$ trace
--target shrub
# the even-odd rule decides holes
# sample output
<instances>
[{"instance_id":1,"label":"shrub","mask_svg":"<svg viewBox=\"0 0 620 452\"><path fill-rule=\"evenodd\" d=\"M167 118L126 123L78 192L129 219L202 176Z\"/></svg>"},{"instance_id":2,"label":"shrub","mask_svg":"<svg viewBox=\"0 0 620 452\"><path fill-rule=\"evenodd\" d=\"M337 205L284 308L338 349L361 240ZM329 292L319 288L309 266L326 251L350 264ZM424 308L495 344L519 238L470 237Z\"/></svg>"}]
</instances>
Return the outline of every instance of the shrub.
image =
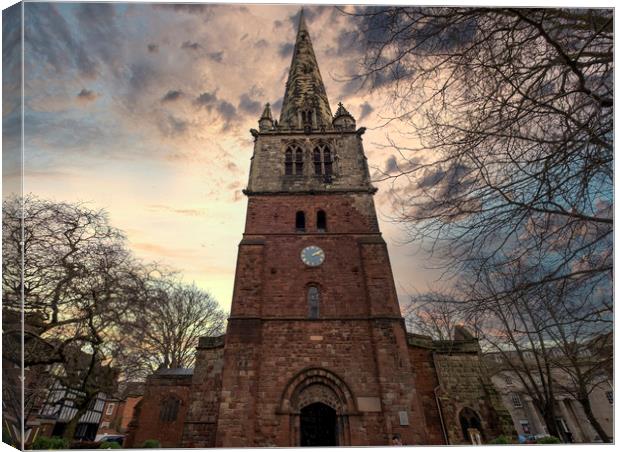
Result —
<instances>
[{"instance_id":1,"label":"shrub","mask_svg":"<svg viewBox=\"0 0 620 452\"><path fill-rule=\"evenodd\" d=\"M64 449L68 448L69 444L68 440L57 436L53 437L38 436L32 445L32 448L36 450Z\"/></svg>"},{"instance_id":2,"label":"shrub","mask_svg":"<svg viewBox=\"0 0 620 452\"><path fill-rule=\"evenodd\" d=\"M511 442L509 438L504 435L500 435L489 442L489 444L511 444Z\"/></svg>"},{"instance_id":3,"label":"shrub","mask_svg":"<svg viewBox=\"0 0 620 452\"><path fill-rule=\"evenodd\" d=\"M160 443L158 440L152 439L148 439L142 444L142 448L161 448Z\"/></svg>"},{"instance_id":4,"label":"shrub","mask_svg":"<svg viewBox=\"0 0 620 452\"><path fill-rule=\"evenodd\" d=\"M561 443L560 439L554 436L547 436L537 440L537 444L556 444Z\"/></svg>"},{"instance_id":5,"label":"shrub","mask_svg":"<svg viewBox=\"0 0 620 452\"><path fill-rule=\"evenodd\" d=\"M118 442L112 441L105 441L101 443L99 447L101 449L117 449L121 448L121 446Z\"/></svg>"},{"instance_id":6,"label":"shrub","mask_svg":"<svg viewBox=\"0 0 620 452\"><path fill-rule=\"evenodd\" d=\"M84 440L76 440L78 441L73 441L70 445L69 449L96 449L100 446L100 442Z\"/></svg>"}]
</instances>

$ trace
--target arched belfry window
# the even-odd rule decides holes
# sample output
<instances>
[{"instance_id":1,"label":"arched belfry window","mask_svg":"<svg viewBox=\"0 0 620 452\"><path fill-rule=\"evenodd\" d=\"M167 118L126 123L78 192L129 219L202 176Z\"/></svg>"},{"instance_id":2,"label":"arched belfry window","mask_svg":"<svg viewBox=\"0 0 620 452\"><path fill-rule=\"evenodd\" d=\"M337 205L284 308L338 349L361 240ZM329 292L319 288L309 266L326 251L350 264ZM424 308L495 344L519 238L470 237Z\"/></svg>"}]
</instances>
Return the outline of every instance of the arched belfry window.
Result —
<instances>
[{"instance_id":1,"label":"arched belfry window","mask_svg":"<svg viewBox=\"0 0 620 452\"><path fill-rule=\"evenodd\" d=\"M305 231L305 215L303 211L298 211L296 212L295 225L296 229L299 233Z\"/></svg>"},{"instance_id":2,"label":"arched belfry window","mask_svg":"<svg viewBox=\"0 0 620 452\"><path fill-rule=\"evenodd\" d=\"M295 175L299 176L304 174L303 173L303 151L299 148L297 148L295 156Z\"/></svg>"},{"instance_id":3,"label":"arched belfry window","mask_svg":"<svg viewBox=\"0 0 620 452\"><path fill-rule=\"evenodd\" d=\"M307 298L309 313L309 318L313 319L317 319L319 316L320 292L317 286L309 286L307 293Z\"/></svg>"},{"instance_id":4,"label":"arched belfry window","mask_svg":"<svg viewBox=\"0 0 620 452\"><path fill-rule=\"evenodd\" d=\"M290 148L286 150L285 155L285 175L292 175L293 173L293 153L291 149Z\"/></svg>"},{"instance_id":5,"label":"arched belfry window","mask_svg":"<svg viewBox=\"0 0 620 452\"><path fill-rule=\"evenodd\" d=\"M327 222L326 215L325 211L321 210L320 209L317 213L317 224L316 224L318 233L319 232L325 232L327 228Z\"/></svg>"},{"instance_id":6,"label":"arched belfry window","mask_svg":"<svg viewBox=\"0 0 620 452\"><path fill-rule=\"evenodd\" d=\"M314 171L316 175L321 175L322 173L322 162L321 153L319 149L320 148L315 148L313 152Z\"/></svg>"},{"instance_id":7,"label":"arched belfry window","mask_svg":"<svg viewBox=\"0 0 620 452\"><path fill-rule=\"evenodd\" d=\"M295 144L290 144L287 148L285 152L285 175L294 175L299 176L303 175L303 168L304 158L303 151L301 147Z\"/></svg>"},{"instance_id":8,"label":"arched belfry window","mask_svg":"<svg viewBox=\"0 0 620 452\"><path fill-rule=\"evenodd\" d=\"M325 147L323 154L324 158L324 169L325 175L331 175L332 173L332 161L331 152L329 148L330 147Z\"/></svg>"},{"instance_id":9,"label":"arched belfry window","mask_svg":"<svg viewBox=\"0 0 620 452\"><path fill-rule=\"evenodd\" d=\"M160 408L160 420L163 422L172 422L177 419L180 401L177 397L171 396L162 401Z\"/></svg>"},{"instance_id":10,"label":"arched belfry window","mask_svg":"<svg viewBox=\"0 0 620 452\"><path fill-rule=\"evenodd\" d=\"M323 174L329 176L333 174L333 168L332 155L330 147L326 144L319 144L314 148L313 153L313 157L314 171L315 175L321 175Z\"/></svg>"}]
</instances>

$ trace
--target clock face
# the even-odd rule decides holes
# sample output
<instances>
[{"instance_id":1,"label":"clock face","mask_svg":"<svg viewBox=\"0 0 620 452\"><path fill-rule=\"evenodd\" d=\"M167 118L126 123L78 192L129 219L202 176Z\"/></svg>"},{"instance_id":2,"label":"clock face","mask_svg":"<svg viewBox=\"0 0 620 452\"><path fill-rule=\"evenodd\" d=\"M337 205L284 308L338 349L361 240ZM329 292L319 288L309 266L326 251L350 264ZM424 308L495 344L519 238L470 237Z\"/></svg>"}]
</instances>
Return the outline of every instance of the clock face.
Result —
<instances>
[{"instance_id":1,"label":"clock face","mask_svg":"<svg viewBox=\"0 0 620 452\"><path fill-rule=\"evenodd\" d=\"M321 265L325 259L325 254L323 250L317 246L308 246L303 249L301 253L301 259L306 265L314 267Z\"/></svg>"}]
</instances>

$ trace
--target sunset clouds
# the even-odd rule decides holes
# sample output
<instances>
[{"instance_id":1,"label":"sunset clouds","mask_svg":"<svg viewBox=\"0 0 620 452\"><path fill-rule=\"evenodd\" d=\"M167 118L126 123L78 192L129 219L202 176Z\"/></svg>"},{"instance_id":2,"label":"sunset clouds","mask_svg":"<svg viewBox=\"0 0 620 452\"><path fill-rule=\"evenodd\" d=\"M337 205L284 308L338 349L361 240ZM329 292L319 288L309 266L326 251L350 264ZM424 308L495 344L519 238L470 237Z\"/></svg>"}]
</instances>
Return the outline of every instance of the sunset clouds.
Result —
<instances>
[{"instance_id":1,"label":"sunset clouds","mask_svg":"<svg viewBox=\"0 0 620 452\"><path fill-rule=\"evenodd\" d=\"M158 260L179 269L187 278L212 291L225 308L230 305L237 247L243 231L245 216L245 198L241 192L247 181L253 140L248 130L256 125L264 104L269 102L278 118L290 61L299 5L171 5L159 4L25 3L25 191L55 200L86 201L107 210L114 225L126 231L135 253L146 260ZM362 126L370 128L364 140L370 166L383 169L394 165L390 152L373 145L385 141L386 129L372 129L380 124L380 113L385 106L380 93L370 93L348 78L356 69L361 55L354 21L334 7L307 7L305 15L332 109L341 101ZM400 233L394 225L384 224L383 229L391 251L398 286L409 290L421 276L408 248L391 245ZM5 102L3 120L9 139L19 133L18 103L9 96ZM376 202L380 216L390 212L386 197L380 194ZM19 176L12 169L5 166L5 180ZM5 43L13 35L5 29Z\"/></svg>"}]
</instances>

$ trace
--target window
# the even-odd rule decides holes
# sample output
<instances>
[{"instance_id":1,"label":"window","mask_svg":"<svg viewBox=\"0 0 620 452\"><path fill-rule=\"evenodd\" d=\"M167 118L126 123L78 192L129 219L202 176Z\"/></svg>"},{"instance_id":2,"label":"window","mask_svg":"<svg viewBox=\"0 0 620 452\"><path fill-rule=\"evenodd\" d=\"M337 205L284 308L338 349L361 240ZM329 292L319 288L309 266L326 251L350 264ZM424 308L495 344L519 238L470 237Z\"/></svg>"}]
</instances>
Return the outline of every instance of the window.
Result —
<instances>
[{"instance_id":1,"label":"window","mask_svg":"<svg viewBox=\"0 0 620 452\"><path fill-rule=\"evenodd\" d=\"M332 174L332 166L331 153L329 148L325 147L323 155L324 155L324 165L325 175L329 175L328 176Z\"/></svg>"},{"instance_id":2,"label":"window","mask_svg":"<svg viewBox=\"0 0 620 452\"><path fill-rule=\"evenodd\" d=\"M292 175L293 173L293 164L292 151L290 148L286 150L285 155L285 175Z\"/></svg>"},{"instance_id":3,"label":"window","mask_svg":"<svg viewBox=\"0 0 620 452\"><path fill-rule=\"evenodd\" d=\"M327 228L326 214L323 210L319 210L317 213L317 231L321 232L325 232Z\"/></svg>"},{"instance_id":4,"label":"window","mask_svg":"<svg viewBox=\"0 0 620 452\"><path fill-rule=\"evenodd\" d=\"M313 158L315 175L320 175L322 174L322 170L321 153L319 149L320 148L315 148L313 154Z\"/></svg>"},{"instance_id":5,"label":"window","mask_svg":"<svg viewBox=\"0 0 620 452\"><path fill-rule=\"evenodd\" d=\"M611 391L609 391L605 393L607 399L609 403L613 405L613 392Z\"/></svg>"},{"instance_id":6,"label":"window","mask_svg":"<svg viewBox=\"0 0 620 452\"><path fill-rule=\"evenodd\" d=\"M310 286L308 289L307 296L309 312L309 318L313 319L317 319L319 316L319 310L320 296L318 287L314 286Z\"/></svg>"},{"instance_id":7,"label":"window","mask_svg":"<svg viewBox=\"0 0 620 452\"><path fill-rule=\"evenodd\" d=\"M526 418L525 420L520 420L519 422L521 426L522 430L524 434L530 434L531 432L529 424L529 422Z\"/></svg>"},{"instance_id":8,"label":"window","mask_svg":"<svg viewBox=\"0 0 620 452\"><path fill-rule=\"evenodd\" d=\"M314 169L315 175L320 175L331 176L333 173L333 169L331 151L328 145L324 144L318 144L314 149L313 153L313 157Z\"/></svg>"},{"instance_id":9,"label":"window","mask_svg":"<svg viewBox=\"0 0 620 452\"><path fill-rule=\"evenodd\" d=\"M296 214L295 225L297 232L301 232L305 231L305 215L303 211L298 211Z\"/></svg>"},{"instance_id":10,"label":"window","mask_svg":"<svg viewBox=\"0 0 620 452\"><path fill-rule=\"evenodd\" d=\"M301 111L302 120L302 124L304 127L307 126L312 126L313 121L312 114L312 110L305 110Z\"/></svg>"},{"instance_id":11,"label":"window","mask_svg":"<svg viewBox=\"0 0 620 452\"><path fill-rule=\"evenodd\" d=\"M107 405L106 411L106 415L112 415L114 410L115 404L113 403L111 403Z\"/></svg>"},{"instance_id":12,"label":"window","mask_svg":"<svg viewBox=\"0 0 620 452\"><path fill-rule=\"evenodd\" d=\"M504 377L506 385L512 385L513 382L511 376L507 375L504 376Z\"/></svg>"},{"instance_id":13,"label":"window","mask_svg":"<svg viewBox=\"0 0 620 452\"><path fill-rule=\"evenodd\" d=\"M304 174L303 173L303 151L299 148L297 148L295 155L295 175L299 176Z\"/></svg>"},{"instance_id":14,"label":"window","mask_svg":"<svg viewBox=\"0 0 620 452\"><path fill-rule=\"evenodd\" d=\"M522 408L523 406L522 402L519 395L520 394L514 393L511 396L512 402L514 407L517 408Z\"/></svg>"},{"instance_id":15,"label":"window","mask_svg":"<svg viewBox=\"0 0 620 452\"><path fill-rule=\"evenodd\" d=\"M180 400L174 397L170 397L162 402L160 409L160 420L164 422L172 422L177 419L179 404L180 406Z\"/></svg>"}]
</instances>

